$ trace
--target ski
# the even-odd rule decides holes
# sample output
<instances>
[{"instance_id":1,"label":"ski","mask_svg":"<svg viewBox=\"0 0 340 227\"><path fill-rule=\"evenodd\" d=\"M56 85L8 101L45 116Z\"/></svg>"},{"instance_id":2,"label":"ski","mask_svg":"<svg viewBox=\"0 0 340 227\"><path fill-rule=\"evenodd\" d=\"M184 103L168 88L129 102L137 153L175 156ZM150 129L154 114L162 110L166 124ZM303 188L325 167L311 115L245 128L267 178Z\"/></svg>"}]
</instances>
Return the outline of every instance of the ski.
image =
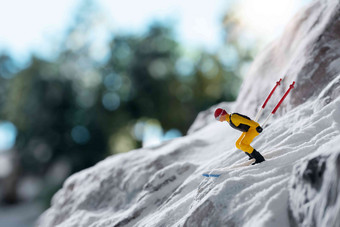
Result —
<instances>
[{"instance_id":1,"label":"ski","mask_svg":"<svg viewBox=\"0 0 340 227\"><path fill-rule=\"evenodd\" d=\"M218 178L221 174L202 174L202 176L209 177L214 177Z\"/></svg>"},{"instance_id":2,"label":"ski","mask_svg":"<svg viewBox=\"0 0 340 227\"><path fill-rule=\"evenodd\" d=\"M282 79L280 77L280 80L276 82L276 84L267 97L262 106L258 112L255 118L256 123L257 122L262 114L263 111L272 95L278 86L282 85L281 84Z\"/></svg>"}]
</instances>

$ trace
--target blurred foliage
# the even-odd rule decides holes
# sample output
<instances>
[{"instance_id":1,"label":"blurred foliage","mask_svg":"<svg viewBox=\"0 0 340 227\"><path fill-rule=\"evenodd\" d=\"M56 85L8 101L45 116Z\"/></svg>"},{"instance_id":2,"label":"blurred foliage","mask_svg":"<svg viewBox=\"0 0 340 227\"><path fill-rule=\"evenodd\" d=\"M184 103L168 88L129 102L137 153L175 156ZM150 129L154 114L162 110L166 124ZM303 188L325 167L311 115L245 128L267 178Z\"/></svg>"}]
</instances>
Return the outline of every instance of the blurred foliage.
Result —
<instances>
[{"instance_id":1,"label":"blurred foliage","mask_svg":"<svg viewBox=\"0 0 340 227\"><path fill-rule=\"evenodd\" d=\"M1 118L12 122L17 128L18 134L14 151L19 161L20 177L31 175L38 176L52 188L61 184L67 175L93 165L107 156L141 147L143 140L143 128L147 124L159 124L164 131L177 129L184 134L199 112L221 101L231 101L235 99L241 82L239 74L242 64L250 59L250 54L237 48L237 44L229 43L218 53L213 54L201 50L188 55L176 40L171 27L155 23L151 25L146 34L136 35L113 34L105 50L102 54L95 48L99 45L93 37L93 31L98 24L98 18L93 7L89 4L81 9L74 25L70 29L55 60L49 61L33 57L29 66L18 72L14 62L5 53L0 56L0 97ZM98 55L107 57L98 60Z\"/></svg>"}]
</instances>

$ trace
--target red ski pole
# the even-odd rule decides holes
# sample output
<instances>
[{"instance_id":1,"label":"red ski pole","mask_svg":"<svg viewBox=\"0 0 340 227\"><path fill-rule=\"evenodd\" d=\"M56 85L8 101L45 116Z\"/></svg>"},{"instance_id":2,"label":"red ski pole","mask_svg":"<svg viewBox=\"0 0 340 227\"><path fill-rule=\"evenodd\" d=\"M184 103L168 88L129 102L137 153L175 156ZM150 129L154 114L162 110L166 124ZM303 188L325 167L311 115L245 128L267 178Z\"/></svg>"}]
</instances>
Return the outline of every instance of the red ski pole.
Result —
<instances>
[{"instance_id":1,"label":"red ski pole","mask_svg":"<svg viewBox=\"0 0 340 227\"><path fill-rule=\"evenodd\" d=\"M257 122L261 115L267 103L276 89L281 83L282 79L280 77L280 80L276 82L276 84L274 88L273 88L268 96L260 109L257 114L255 120Z\"/></svg>"},{"instance_id":2,"label":"red ski pole","mask_svg":"<svg viewBox=\"0 0 340 227\"><path fill-rule=\"evenodd\" d=\"M275 113L286 97L289 93L292 88L293 90L295 83L295 81L293 81L293 82L289 87L289 88L279 102L274 109L273 108L272 114L276 114Z\"/></svg>"},{"instance_id":3,"label":"red ski pole","mask_svg":"<svg viewBox=\"0 0 340 227\"><path fill-rule=\"evenodd\" d=\"M293 82L289 87L289 88L278 103L273 110L269 115L262 125L263 129L264 128L267 122L271 116L275 114L277 110L280 106L291 90L292 89L294 88L295 82L294 80Z\"/></svg>"}]
</instances>

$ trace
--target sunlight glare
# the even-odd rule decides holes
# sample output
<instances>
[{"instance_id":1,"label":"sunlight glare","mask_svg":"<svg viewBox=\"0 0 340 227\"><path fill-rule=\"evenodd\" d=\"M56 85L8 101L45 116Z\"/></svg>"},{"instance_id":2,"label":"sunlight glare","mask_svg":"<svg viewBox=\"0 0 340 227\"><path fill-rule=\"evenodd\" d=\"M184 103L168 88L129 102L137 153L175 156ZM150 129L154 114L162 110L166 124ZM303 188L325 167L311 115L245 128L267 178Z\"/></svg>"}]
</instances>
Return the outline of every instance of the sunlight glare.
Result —
<instances>
[{"instance_id":1,"label":"sunlight glare","mask_svg":"<svg viewBox=\"0 0 340 227\"><path fill-rule=\"evenodd\" d=\"M238 21L240 21L240 25L246 30L247 30L257 37L261 37L261 39L269 39L279 34L290 19L293 15L298 4L297 0L274 1L272 0L244 0L240 3L239 8L236 12Z\"/></svg>"}]
</instances>

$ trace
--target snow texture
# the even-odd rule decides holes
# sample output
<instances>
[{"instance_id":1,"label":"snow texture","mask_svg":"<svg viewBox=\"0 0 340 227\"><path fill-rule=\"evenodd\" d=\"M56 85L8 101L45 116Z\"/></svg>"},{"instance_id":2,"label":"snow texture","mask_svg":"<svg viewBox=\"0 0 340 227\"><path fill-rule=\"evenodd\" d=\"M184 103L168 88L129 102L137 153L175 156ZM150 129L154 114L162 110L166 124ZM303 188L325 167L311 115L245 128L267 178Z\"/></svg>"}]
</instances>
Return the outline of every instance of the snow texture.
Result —
<instances>
[{"instance_id":1,"label":"snow texture","mask_svg":"<svg viewBox=\"0 0 340 227\"><path fill-rule=\"evenodd\" d=\"M38 220L37 225L42 227L57 226L61 227L148 226L243 226L247 227L298 226L340 226L340 184L340 85L340 13L338 0L320 0L313 3L297 15L287 29L285 34L262 53L253 64L238 100L234 103L223 103L219 105L233 112L239 112L254 117L259 106L278 78L285 74L284 83L278 88L270 102L269 109L278 101L292 80L296 80L296 87L284 103L277 115L251 144L266 157L266 161L257 165L243 165L249 159L243 152L235 148L235 142L241 134L224 123L214 121L212 113L215 107L199 114L186 136L169 141L157 147L145 148L110 157L90 168L75 174L67 179L62 188L53 198L51 206ZM227 167L219 178L204 178L201 173ZM260 119L260 124L265 118L268 111Z\"/></svg>"},{"instance_id":2,"label":"snow texture","mask_svg":"<svg viewBox=\"0 0 340 227\"><path fill-rule=\"evenodd\" d=\"M290 196L290 210L295 211L290 215L294 216L295 225L304 226L339 226L340 222L340 198L337 196L340 195L340 149L339 145L340 141L340 136L337 136L337 138L326 143L322 146L307 160L305 160L297 165L294 170L294 175L295 177L290 180L289 186L292 190ZM340 116L340 112L337 112L338 116Z\"/></svg>"}]
</instances>

